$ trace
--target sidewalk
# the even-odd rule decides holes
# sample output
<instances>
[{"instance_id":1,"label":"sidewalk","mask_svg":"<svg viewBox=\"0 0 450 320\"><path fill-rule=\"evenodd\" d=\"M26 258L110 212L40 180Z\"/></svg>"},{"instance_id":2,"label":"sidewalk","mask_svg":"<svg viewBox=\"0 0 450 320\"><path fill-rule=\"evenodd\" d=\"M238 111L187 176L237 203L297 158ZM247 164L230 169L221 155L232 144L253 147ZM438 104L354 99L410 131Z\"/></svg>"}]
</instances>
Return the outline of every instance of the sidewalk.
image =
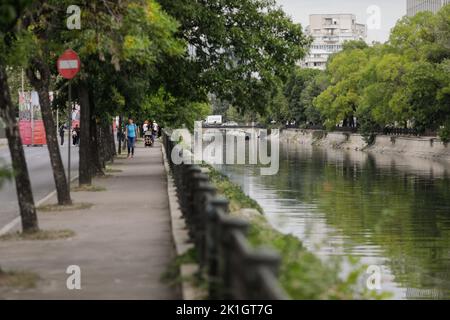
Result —
<instances>
[{"instance_id":1,"label":"sidewalk","mask_svg":"<svg viewBox=\"0 0 450 320\"><path fill-rule=\"evenodd\" d=\"M75 232L75 236L70 239L51 241L0 241L0 265L4 270L29 271L37 273L41 279L33 289L12 289L0 288L0 299L177 299L181 297L178 289L170 288L160 280L174 254L171 232L165 171L163 165L160 144L151 149L137 148L135 159L117 159L112 167L123 171L106 178L95 179L93 184L107 188L102 192L73 192L72 196L75 202L83 202L95 204L91 209L53 213L39 212L40 228L44 230L69 229ZM68 290L66 286L68 275L65 270L71 265L78 265L81 269L81 290ZM48 203L55 203L57 199L53 198Z\"/></svg>"}]
</instances>

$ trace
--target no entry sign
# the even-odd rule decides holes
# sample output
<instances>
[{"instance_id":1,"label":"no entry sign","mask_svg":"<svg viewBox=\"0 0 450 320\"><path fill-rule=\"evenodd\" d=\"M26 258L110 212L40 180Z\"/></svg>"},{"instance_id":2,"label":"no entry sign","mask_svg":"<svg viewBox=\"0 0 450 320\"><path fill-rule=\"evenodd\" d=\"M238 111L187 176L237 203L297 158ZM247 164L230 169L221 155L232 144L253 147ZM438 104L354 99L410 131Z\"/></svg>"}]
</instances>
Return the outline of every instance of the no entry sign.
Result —
<instances>
[{"instance_id":1,"label":"no entry sign","mask_svg":"<svg viewBox=\"0 0 450 320\"><path fill-rule=\"evenodd\" d=\"M80 60L76 52L70 49L68 49L60 56L57 62L57 66L59 74L64 78L67 79L71 79L75 77L76 75L80 70Z\"/></svg>"},{"instance_id":2,"label":"no entry sign","mask_svg":"<svg viewBox=\"0 0 450 320\"><path fill-rule=\"evenodd\" d=\"M57 62L57 68L59 73L63 78L68 79L73 79L77 74L80 70L80 60L76 52L70 49L68 49L60 56ZM71 100L71 83L69 80L68 84L68 143L68 164L67 168L68 186L69 193L70 193L71 169L71 154L70 141L72 133L71 127L72 125L72 114L73 108Z\"/></svg>"}]
</instances>

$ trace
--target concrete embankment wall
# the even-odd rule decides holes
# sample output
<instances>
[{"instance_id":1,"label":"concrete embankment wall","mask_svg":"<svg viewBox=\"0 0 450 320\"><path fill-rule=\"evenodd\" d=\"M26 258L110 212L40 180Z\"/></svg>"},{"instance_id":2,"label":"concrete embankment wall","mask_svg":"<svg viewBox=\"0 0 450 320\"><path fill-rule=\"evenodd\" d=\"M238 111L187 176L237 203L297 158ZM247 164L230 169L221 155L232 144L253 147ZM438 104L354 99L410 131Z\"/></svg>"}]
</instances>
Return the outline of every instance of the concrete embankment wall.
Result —
<instances>
[{"instance_id":1,"label":"concrete embankment wall","mask_svg":"<svg viewBox=\"0 0 450 320\"><path fill-rule=\"evenodd\" d=\"M336 132L329 132L313 130L288 129L283 131L280 136L282 141L288 141L301 144L306 144L331 148L347 150L368 151L375 153L396 154L426 158L431 159L435 158L440 159L450 160L450 144L443 143L438 137L418 137L396 136L385 136L381 135L377 136L373 145L368 146L360 134L355 134Z\"/></svg>"}]
</instances>

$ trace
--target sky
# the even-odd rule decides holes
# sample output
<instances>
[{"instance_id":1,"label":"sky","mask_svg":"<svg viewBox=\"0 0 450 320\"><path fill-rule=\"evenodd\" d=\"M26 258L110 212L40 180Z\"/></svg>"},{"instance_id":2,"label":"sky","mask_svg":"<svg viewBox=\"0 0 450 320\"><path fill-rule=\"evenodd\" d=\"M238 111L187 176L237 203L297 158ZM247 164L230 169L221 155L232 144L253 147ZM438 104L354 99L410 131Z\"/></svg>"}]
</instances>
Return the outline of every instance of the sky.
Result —
<instances>
[{"instance_id":1,"label":"sky","mask_svg":"<svg viewBox=\"0 0 450 320\"><path fill-rule=\"evenodd\" d=\"M367 40L370 44L373 41L384 42L388 40L390 31L397 21L406 14L406 0L276 0L278 4L282 6L285 12L296 22L302 24L304 28L309 24L309 15L323 13L351 13L356 15L358 23L363 23L368 25L368 36Z\"/></svg>"}]
</instances>

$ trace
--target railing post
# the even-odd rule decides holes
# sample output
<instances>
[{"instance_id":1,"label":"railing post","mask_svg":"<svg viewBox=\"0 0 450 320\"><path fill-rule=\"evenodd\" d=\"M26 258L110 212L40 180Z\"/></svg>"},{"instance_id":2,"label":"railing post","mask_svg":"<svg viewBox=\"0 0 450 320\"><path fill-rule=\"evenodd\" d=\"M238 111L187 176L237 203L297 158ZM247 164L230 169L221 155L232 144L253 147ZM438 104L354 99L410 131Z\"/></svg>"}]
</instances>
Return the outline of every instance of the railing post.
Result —
<instances>
[{"instance_id":1,"label":"railing post","mask_svg":"<svg viewBox=\"0 0 450 320\"><path fill-rule=\"evenodd\" d=\"M208 286L209 298L215 300L220 298L220 289L223 284L220 277L220 256L219 256L221 241L220 229L219 225L221 216L228 214L229 208L229 201L223 197L217 197L211 200L207 211L206 232L206 250L205 252L206 256L205 261L207 262L208 280Z\"/></svg>"},{"instance_id":2,"label":"railing post","mask_svg":"<svg viewBox=\"0 0 450 320\"><path fill-rule=\"evenodd\" d=\"M198 256L201 269L206 265L206 234L207 212L207 208L210 200L212 199L216 192L216 188L210 184L208 175L201 173L197 173L194 175L195 179L193 205L194 207L192 216L193 234L198 251Z\"/></svg>"},{"instance_id":3,"label":"railing post","mask_svg":"<svg viewBox=\"0 0 450 320\"><path fill-rule=\"evenodd\" d=\"M183 203L182 210L185 215L186 219L189 223L192 219L194 208L194 187L196 183L195 179L197 174L201 173L201 169L197 166L193 165L187 168L183 173L182 177L183 183L182 187L180 189L181 195L180 195L183 199Z\"/></svg>"},{"instance_id":4,"label":"railing post","mask_svg":"<svg viewBox=\"0 0 450 320\"><path fill-rule=\"evenodd\" d=\"M233 236L234 233L241 233L246 236L249 226L249 222L242 220L228 217L220 220L219 227L220 228L219 235L221 238L221 243L218 254L220 260L218 264L222 283L221 291L218 295L223 299L232 299L235 295L233 288L233 276L236 271L233 264L234 260L233 258L236 253L236 248L234 247Z\"/></svg>"},{"instance_id":5,"label":"railing post","mask_svg":"<svg viewBox=\"0 0 450 320\"><path fill-rule=\"evenodd\" d=\"M277 275L280 259L276 253L266 250L253 251L245 236L249 227L249 222L228 216L229 203L226 198L216 197L216 188L211 185L208 175L201 172L201 168L186 161L179 165L175 165L171 159L171 155L177 142L172 140L166 131L164 131L163 140L169 163L175 182L182 211L188 227L190 236L194 240L198 253L200 268L200 272L207 271L209 299L285 299L286 297L278 282ZM184 159L189 159L190 151L182 150Z\"/></svg>"},{"instance_id":6,"label":"railing post","mask_svg":"<svg viewBox=\"0 0 450 320\"><path fill-rule=\"evenodd\" d=\"M250 253L245 257L245 261L243 262L244 270L242 270L245 278L245 284L246 291L244 299L257 300L269 300L278 295L277 288L263 288L262 285L261 280L257 275L256 270L266 269L276 278L278 274L281 260L279 255L274 251L267 249L260 249Z\"/></svg>"}]
</instances>

